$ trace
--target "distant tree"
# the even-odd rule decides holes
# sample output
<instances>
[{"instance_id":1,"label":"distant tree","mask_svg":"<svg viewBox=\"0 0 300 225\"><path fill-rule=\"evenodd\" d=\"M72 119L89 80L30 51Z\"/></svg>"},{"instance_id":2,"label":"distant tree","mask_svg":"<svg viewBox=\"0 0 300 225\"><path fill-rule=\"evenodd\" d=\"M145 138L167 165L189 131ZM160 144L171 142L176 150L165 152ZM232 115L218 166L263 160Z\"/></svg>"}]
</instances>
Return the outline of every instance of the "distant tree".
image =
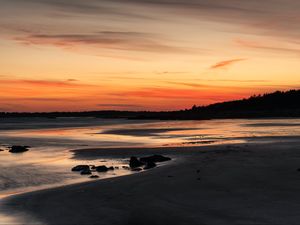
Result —
<instances>
[{"instance_id":1,"label":"distant tree","mask_svg":"<svg viewBox=\"0 0 300 225\"><path fill-rule=\"evenodd\" d=\"M195 105L194 104L191 110L193 111L196 111L198 107Z\"/></svg>"}]
</instances>

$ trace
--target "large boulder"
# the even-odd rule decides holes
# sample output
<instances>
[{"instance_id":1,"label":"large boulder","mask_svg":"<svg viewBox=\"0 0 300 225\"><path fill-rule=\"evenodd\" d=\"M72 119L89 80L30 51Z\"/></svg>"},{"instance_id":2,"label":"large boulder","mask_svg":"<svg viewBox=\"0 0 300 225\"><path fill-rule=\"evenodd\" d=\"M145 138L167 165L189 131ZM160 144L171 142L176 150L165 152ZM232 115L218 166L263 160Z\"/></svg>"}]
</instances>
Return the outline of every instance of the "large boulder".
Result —
<instances>
[{"instance_id":1,"label":"large boulder","mask_svg":"<svg viewBox=\"0 0 300 225\"><path fill-rule=\"evenodd\" d=\"M130 168L135 168L140 167L144 165L144 163L140 161L137 157L131 157L130 160L129 164Z\"/></svg>"},{"instance_id":2,"label":"large boulder","mask_svg":"<svg viewBox=\"0 0 300 225\"><path fill-rule=\"evenodd\" d=\"M90 170L90 169L89 165L78 165L74 167L73 166L72 171L74 171L79 172L85 170Z\"/></svg>"},{"instance_id":3,"label":"large boulder","mask_svg":"<svg viewBox=\"0 0 300 225\"><path fill-rule=\"evenodd\" d=\"M21 153L25 152L29 150L29 146L24 146L14 145L10 147L9 148L9 152L14 153Z\"/></svg>"},{"instance_id":4,"label":"large boulder","mask_svg":"<svg viewBox=\"0 0 300 225\"><path fill-rule=\"evenodd\" d=\"M140 161L144 163L154 162L154 163L167 161L171 160L171 158L160 155L152 155L154 156L144 157L140 158Z\"/></svg>"}]
</instances>

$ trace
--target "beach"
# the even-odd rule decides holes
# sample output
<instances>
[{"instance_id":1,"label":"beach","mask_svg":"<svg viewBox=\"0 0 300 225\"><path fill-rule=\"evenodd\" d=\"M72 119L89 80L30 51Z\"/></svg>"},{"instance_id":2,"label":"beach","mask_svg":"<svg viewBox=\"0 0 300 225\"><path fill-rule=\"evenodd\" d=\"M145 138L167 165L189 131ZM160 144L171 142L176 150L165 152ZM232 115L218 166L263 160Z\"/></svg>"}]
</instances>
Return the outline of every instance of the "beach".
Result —
<instances>
[{"instance_id":1,"label":"beach","mask_svg":"<svg viewBox=\"0 0 300 225\"><path fill-rule=\"evenodd\" d=\"M300 175L298 171L300 156L300 142L295 140L291 142L280 142L272 145L268 144L256 144L195 148L185 149L186 154L182 154L182 149L163 150L171 157L178 158L173 162L148 171L132 175L61 187L29 193L7 199L5 205L12 212L24 214L29 216L27 223L31 223L29 218L33 218L37 221L47 224L135 224L249 224L299 224L300 195L299 191ZM146 154L153 153L150 149Z\"/></svg>"},{"instance_id":2,"label":"beach","mask_svg":"<svg viewBox=\"0 0 300 225\"><path fill-rule=\"evenodd\" d=\"M242 143L217 143L199 146L195 145L149 147L115 147L109 148L103 147L81 148L71 151L73 160L91 160L98 161L104 158L117 159L127 159L133 155L139 157L159 154L171 157L171 161L161 163L155 168L146 171L96 180L87 180L74 184L38 190L10 196L2 200L1 211L10 218L15 219L9 224L37 224L60 225L70 224L97 225L143 225L154 224L158 225L169 224L179 225L186 224L198 225L237 224L258 225L265 224L276 225L299 224L300 194L299 190L300 180L300 139L297 132L293 135L248 137ZM282 130L277 123L276 130ZM259 125L267 127L268 123ZM296 125L291 128L296 130Z\"/></svg>"}]
</instances>

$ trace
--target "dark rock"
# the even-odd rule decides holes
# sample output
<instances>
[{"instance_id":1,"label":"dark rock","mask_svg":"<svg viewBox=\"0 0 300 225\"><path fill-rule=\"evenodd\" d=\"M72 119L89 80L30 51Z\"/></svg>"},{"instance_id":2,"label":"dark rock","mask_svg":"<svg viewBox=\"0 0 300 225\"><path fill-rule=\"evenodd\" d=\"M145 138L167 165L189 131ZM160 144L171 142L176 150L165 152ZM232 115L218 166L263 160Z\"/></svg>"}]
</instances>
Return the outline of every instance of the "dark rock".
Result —
<instances>
[{"instance_id":1,"label":"dark rock","mask_svg":"<svg viewBox=\"0 0 300 225\"><path fill-rule=\"evenodd\" d=\"M94 178L99 178L99 176L97 175L93 175L88 178L96 179Z\"/></svg>"},{"instance_id":2,"label":"dark rock","mask_svg":"<svg viewBox=\"0 0 300 225\"><path fill-rule=\"evenodd\" d=\"M131 157L130 160L129 164L130 168L134 168L139 167L145 164L143 163L135 157Z\"/></svg>"},{"instance_id":3,"label":"dark rock","mask_svg":"<svg viewBox=\"0 0 300 225\"><path fill-rule=\"evenodd\" d=\"M9 148L9 152L14 153L20 153L25 152L29 150L29 146L20 146L14 145L10 147Z\"/></svg>"},{"instance_id":4,"label":"dark rock","mask_svg":"<svg viewBox=\"0 0 300 225\"><path fill-rule=\"evenodd\" d=\"M94 165L90 165L90 169L95 170L96 168L96 166Z\"/></svg>"},{"instance_id":5,"label":"dark rock","mask_svg":"<svg viewBox=\"0 0 300 225\"><path fill-rule=\"evenodd\" d=\"M114 169L119 169L119 167L117 166L115 166Z\"/></svg>"},{"instance_id":6,"label":"dark rock","mask_svg":"<svg viewBox=\"0 0 300 225\"><path fill-rule=\"evenodd\" d=\"M127 166L122 166L123 169L129 170L131 168Z\"/></svg>"},{"instance_id":7,"label":"dark rock","mask_svg":"<svg viewBox=\"0 0 300 225\"><path fill-rule=\"evenodd\" d=\"M91 175L92 173L92 171L88 168L89 169L85 169L81 171L81 175Z\"/></svg>"},{"instance_id":8,"label":"dark rock","mask_svg":"<svg viewBox=\"0 0 300 225\"><path fill-rule=\"evenodd\" d=\"M163 155L154 155L152 156L140 158L140 161L144 163L152 162L156 163L158 162L162 162L171 160L171 158L162 156Z\"/></svg>"},{"instance_id":9,"label":"dark rock","mask_svg":"<svg viewBox=\"0 0 300 225\"><path fill-rule=\"evenodd\" d=\"M145 170L150 169L156 167L156 166L155 162L150 161L148 162L147 162L144 168Z\"/></svg>"},{"instance_id":10,"label":"dark rock","mask_svg":"<svg viewBox=\"0 0 300 225\"><path fill-rule=\"evenodd\" d=\"M5 151L2 149L0 149L0 152Z\"/></svg>"},{"instance_id":11,"label":"dark rock","mask_svg":"<svg viewBox=\"0 0 300 225\"><path fill-rule=\"evenodd\" d=\"M109 169L107 170L114 170L114 167L112 166L107 168Z\"/></svg>"},{"instance_id":12,"label":"dark rock","mask_svg":"<svg viewBox=\"0 0 300 225\"><path fill-rule=\"evenodd\" d=\"M104 165L100 166L97 166L96 169L97 172L106 172L110 169L108 168Z\"/></svg>"},{"instance_id":13,"label":"dark rock","mask_svg":"<svg viewBox=\"0 0 300 225\"><path fill-rule=\"evenodd\" d=\"M131 171L136 171L137 172L142 170L142 168L138 167L134 168L132 168Z\"/></svg>"},{"instance_id":14,"label":"dark rock","mask_svg":"<svg viewBox=\"0 0 300 225\"><path fill-rule=\"evenodd\" d=\"M78 165L74 167L73 166L72 171L77 171L77 172L85 170L90 170L90 169L89 165Z\"/></svg>"}]
</instances>

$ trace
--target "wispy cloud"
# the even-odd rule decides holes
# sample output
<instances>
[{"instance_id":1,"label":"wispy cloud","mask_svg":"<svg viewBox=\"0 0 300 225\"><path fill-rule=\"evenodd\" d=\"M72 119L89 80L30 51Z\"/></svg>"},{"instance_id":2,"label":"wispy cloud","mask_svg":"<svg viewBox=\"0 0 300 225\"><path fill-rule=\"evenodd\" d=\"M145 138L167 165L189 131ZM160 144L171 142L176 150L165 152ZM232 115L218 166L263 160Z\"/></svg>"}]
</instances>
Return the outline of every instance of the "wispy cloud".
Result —
<instances>
[{"instance_id":1,"label":"wispy cloud","mask_svg":"<svg viewBox=\"0 0 300 225\"><path fill-rule=\"evenodd\" d=\"M285 53L300 55L300 46L297 46L298 48L285 47L276 45L276 47L274 44L258 42L259 41L253 41L241 39L234 40L236 44L242 47L260 50L263 51L269 51L279 53Z\"/></svg>"},{"instance_id":2,"label":"wispy cloud","mask_svg":"<svg viewBox=\"0 0 300 225\"><path fill-rule=\"evenodd\" d=\"M45 101L53 101L56 99L62 99L77 98L79 99L87 94L91 95L99 92L100 85L96 85L84 83L70 81L64 80L47 80L13 79L0 79L0 99L10 98L15 99L14 101L25 101L23 100L32 101L36 101L40 99L45 99Z\"/></svg>"},{"instance_id":3,"label":"wispy cloud","mask_svg":"<svg viewBox=\"0 0 300 225\"><path fill-rule=\"evenodd\" d=\"M8 86L6 85L12 86L25 87L29 85L31 86L46 87L57 87L55 88L64 87L84 87L82 86L89 87L93 86L95 85L87 84L77 83L73 80L62 80L64 81L56 80L42 80L24 79L1 79L0 82L0 87L3 86Z\"/></svg>"},{"instance_id":4,"label":"wispy cloud","mask_svg":"<svg viewBox=\"0 0 300 225\"><path fill-rule=\"evenodd\" d=\"M83 34L77 33L79 34L31 34L20 37L13 38L16 40L26 45L51 45L64 48L67 48L79 46L87 46L87 45L105 49L121 50L132 51L144 51L148 52L171 53L186 53L194 51L193 49L166 44L167 40L161 41L165 39L154 34L139 32L123 32L103 31L98 32L88 33Z\"/></svg>"},{"instance_id":5,"label":"wispy cloud","mask_svg":"<svg viewBox=\"0 0 300 225\"><path fill-rule=\"evenodd\" d=\"M197 83L181 82L166 82L169 84L184 86L186 86L196 88L211 88L214 86L210 85Z\"/></svg>"},{"instance_id":6,"label":"wispy cloud","mask_svg":"<svg viewBox=\"0 0 300 225\"><path fill-rule=\"evenodd\" d=\"M246 80L238 79L197 79L197 81L206 82L221 82L238 83L264 83L271 82L271 80L262 80L258 79L250 80L244 79Z\"/></svg>"},{"instance_id":7,"label":"wispy cloud","mask_svg":"<svg viewBox=\"0 0 300 225\"><path fill-rule=\"evenodd\" d=\"M246 60L245 58L237 58L239 59L234 59L222 61L218 62L210 67L210 69L216 69L225 68L235 63Z\"/></svg>"},{"instance_id":8,"label":"wispy cloud","mask_svg":"<svg viewBox=\"0 0 300 225\"><path fill-rule=\"evenodd\" d=\"M176 100L181 101L185 99L194 100L201 100L201 101L213 96L217 97L217 96L221 99L225 99L229 97L230 95L234 96L236 94L229 94L228 92L226 97L225 94L222 98L221 96L223 92L224 95L224 89L212 87L206 86L206 88L204 89L199 89L168 87L146 88L133 90L131 91L126 91L118 93L111 93L111 95L126 97L134 97L143 99L146 98L170 100ZM242 88L238 88L240 92L244 92ZM214 92L214 94L212 94L212 89Z\"/></svg>"},{"instance_id":9,"label":"wispy cloud","mask_svg":"<svg viewBox=\"0 0 300 225\"><path fill-rule=\"evenodd\" d=\"M122 19L126 18L139 19L151 19L142 12L136 11L130 11L130 9L125 10L127 8L125 4L121 4L123 6L121 10L120 4L116 4L116 1L112 0L113 1L101 0L103 1L95 0L84 1L80 0L22 0L11 0L14 1L25 2L33 4L42 8L52 8L53 12L59 12L62 17L67 14L76 15L95 15L97 16L102 15L109 16Z\"/></svg>"}]
</instances>

